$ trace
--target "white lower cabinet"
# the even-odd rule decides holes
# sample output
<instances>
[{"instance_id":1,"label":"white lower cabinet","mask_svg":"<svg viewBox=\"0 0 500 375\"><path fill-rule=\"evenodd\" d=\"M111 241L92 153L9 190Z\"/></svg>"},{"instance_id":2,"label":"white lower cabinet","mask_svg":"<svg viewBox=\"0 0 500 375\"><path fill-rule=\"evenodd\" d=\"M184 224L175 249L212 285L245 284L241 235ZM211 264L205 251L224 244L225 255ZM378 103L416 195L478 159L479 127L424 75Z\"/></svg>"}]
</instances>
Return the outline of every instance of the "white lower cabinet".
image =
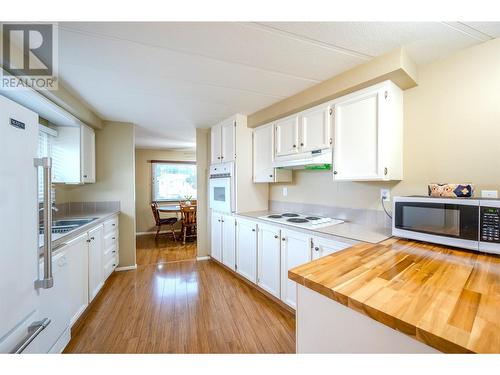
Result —
<instances>
[{"instance_id":1,"label":"white lower cabinet","mask_svg":"<svg viewBox=\"0 0 500 375\"><path fill-rule=\"evenodd\" d=\"M353 245L350 243L346 243L339 241L331 240L319 237L314 237L312 240L312 259L315 260L328 255L340 251Z\"/></svg>"},{"instance_id":2,"label":"white lower cabinet","mask_svg":"<svg viewBox=\"0 0 500 375\"><path fill-rule=\"evenodd\" d=\"M318 237L294 230L284 229L274 225L218 213L212 213L212 245L211 256L215 259L257 285L263 290L295 309L297 297L297 284L288 278L288 270L311 261L344 249L353 245L355 241L346 240L346 242Z\"/></svg>"},{"instance_id":3,"label":"white lower cabinet","mask_svg":"<svg viewBox=\"0 0 500 375\"><path fill-rule=\"evenodd\" d=\"M252 221L238 219L236 227L236 272L254 283L257 283L257 224Z\"/></svg>"},{"instance_id":4,"label":"white lower cabinet","mask_svg":"<svg viewBox=\"0 0 500 375\"><path fill-rule=\"evenodd\" d=\"M103 286L105 281L111 274L118 264L119 257L118 254L118 216L115 216L105 222L69 241L58 252L65 252L68 260L70 300L70 326L72 326L78 319Z\"/></svg>"},{"instance_id":5,"label":"white lower cabinet","mask_svg":"<svg viewBox=\"0 0 500 375\"><path fill-rule=\"evenodd\" d=\"M235 217L228 215L222 215L222 263L234 271L236 267L236 225L236 221Z\"/></svg>"},{"instance_id":6,"label":"white lower cabinet","mask_svg":"<svg viewBox=\"0 0 500 375\"><path fill-rule=\"evenodd\" d=\"M70 327L76 322L88 305L89 299L88 286L89 288L88 277L89 272L88 261L88 250L87 243L88 237L87 232L68 242L65 249L68 259L68 263L70 279Z\"/></svg>"},{"instance_id":7,"label":"white lower cabinet","mask_svg":"<svg viewBox=\"0 0 500 375\"><path fill-rule=\"evenodd\" d=\"M280 299L280 288L281 280L280 275L281 247L280 228L273 226L258 223L258 235L257 256L258 264L257 268L258 272L257 284L262 288L274 296Z\"/></svg>"},{"instance_id":8,"label":"white lower cabinet","mask_svg":"<svg viewBox=\"0 0 500 375\"><path fill-rule=\"evenodd\" d=\"M218 213L212 212L211 221L211 257L215 259L220 262L222 261L222 216Z\"/></svg>"},{"instance_id":9,"label":"white lower cabinet","mask_svg":"<svg viewBox=\"0 0 500 375\"><path fill-rule=\"evenodd\" d=\"M104 224L104 234L103 255L102 259L103 265L103 277L105 281L116 268L119 262L119 239L118 220L117 216L107 220Z\"/></svg>"},{"instance_id":10,"label":"white lower cabinet","mask_svg":"<svg viewBox=\"0 0 500 375\"><path fill-rule=\"evenodd\" d=\"M103 256L103 243L104 229L102 225L95 228L88 232L88 238L89 268L89 302L91 302L100 290L104 283Z\"/></svg>"},{"instance_id":11,"label":"white lower cabinet","mask_svg":"<svg viewBox=\"0 0 500 375\"><path fill-rule=\"evenodd\" d=\"M311 236L303 233L287 230L281 230L281 237L281 300L293 308L296 309L296 283L288 278L288 270L300 265L311 261L311 248L312 240Z\"/></svg>"}]
</instances>

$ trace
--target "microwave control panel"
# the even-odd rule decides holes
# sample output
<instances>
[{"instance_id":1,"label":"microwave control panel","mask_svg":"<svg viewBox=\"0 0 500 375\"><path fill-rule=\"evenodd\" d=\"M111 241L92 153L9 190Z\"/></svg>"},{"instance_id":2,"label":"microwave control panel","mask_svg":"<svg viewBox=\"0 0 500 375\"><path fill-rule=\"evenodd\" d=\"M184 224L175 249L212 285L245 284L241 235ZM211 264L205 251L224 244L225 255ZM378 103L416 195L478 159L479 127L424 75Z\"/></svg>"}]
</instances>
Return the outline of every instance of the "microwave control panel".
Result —
<instances>
[{"instance_id":1,"label":"microwave control panel","mask_svg":"<svg viewBox=\"0 0 500 375\"><path fill-rule=\"evenodd\" d=\"M500 208L496 207L481 207L481 217L480 224L481 222L480 236L480 240L486 242L500 243Z\"/></svg>"}]
</instances>

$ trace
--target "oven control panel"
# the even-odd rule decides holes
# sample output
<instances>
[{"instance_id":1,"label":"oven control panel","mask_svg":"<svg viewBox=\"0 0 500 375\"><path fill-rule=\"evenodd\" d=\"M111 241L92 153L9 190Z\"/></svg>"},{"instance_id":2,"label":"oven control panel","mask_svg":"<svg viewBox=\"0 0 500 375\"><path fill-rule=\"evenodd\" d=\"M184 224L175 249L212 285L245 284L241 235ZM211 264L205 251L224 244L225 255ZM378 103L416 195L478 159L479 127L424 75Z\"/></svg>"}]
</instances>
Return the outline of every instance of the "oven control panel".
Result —
<instances>
[{"instance_id":1,"label":"oven control panel","mask_svg":"<svg viewBox=\"0 0 500 375\"><path fill-rule=\"evenodd\" d=\"M480 241L487 242L500 243L500 207L481 207L480 226L481 224L480 233Z\"/></svg>"}]
</instances>

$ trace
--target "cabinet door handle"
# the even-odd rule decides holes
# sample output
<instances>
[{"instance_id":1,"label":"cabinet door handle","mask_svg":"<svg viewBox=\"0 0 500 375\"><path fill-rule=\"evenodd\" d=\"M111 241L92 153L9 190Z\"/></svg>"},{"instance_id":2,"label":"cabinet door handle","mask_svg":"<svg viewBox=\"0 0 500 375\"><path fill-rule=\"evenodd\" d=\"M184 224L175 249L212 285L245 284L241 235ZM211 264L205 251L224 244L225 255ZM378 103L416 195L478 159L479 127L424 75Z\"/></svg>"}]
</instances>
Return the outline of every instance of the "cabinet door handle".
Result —
<instances>
[{"instance_id":1,"label":"cabinet door handle","mask_svg":"<svg viewBox=\"0 0 500 375\"><path fill-rule=\"evenodd\" d=\"M274 238L277 239L280 237L277 235L275 235Z\"/></svg>"},{"instance_id":2,"label":"cabinet door handle","mask_svg":"<svg viewBox=\"0 0 500 375\"><path fill-rule=\"evenodd\" d=\"M302 141L300 144L301 147L305 145L304 144Z\"/></svg>"},{"instance_id":3,"label":"cabinet door handle","mask_svg":"<svg viewBox=\"0 0 500 375\"><path fill-rule=\"evenodd\" d=\"M296 148L298 146L295 144L293 144L293 148Z\"/></svg>"},{"instance_id":4,"label":"cabinet door handle","mask_svg":"<svg viewBox=\"0 0 500 375\"><path fill-rule=\"evenodd\" d=\"M339 173L336 171L333 172L335 176L337 174Z\"/></svg>"},{"instance_id":5,"label":"cabinet door handle","mask_svg":"<svg viewBox=\"0 0 500 375\"><path fill-rule=\"evenodd\" d=\"M315 247L314 249L315 251L319 251L319 247Z\"/></svg>"},{"instance_id":6,"label":"cabinet door handle","mask_svg":"<svg viewBox=\"0 0 500 375\"><path fill-rule=\"evenodd\" d=\"M113 249L112 253L116 253L115 249L114 251Z\"/></svg>"},{"instance_id":7,"label":"cabinet door handle","mask_svg":"<svg viewBox=\"0 0 500 375\"><path fill-rule=\"evenodd\" d=\"M283 241L287 240L283 237L282 240Z\"/></svg>"},{"instance_id":8,"label":"cabinet door handle","mask_svg":"<svg viewBox=\"0 0 500 375\"><path fill-rule=\"evenodd\" d=\"M225 157L221 156L220 159L223 159Z\"/></svg>"},{"instance_id":9,"label":"cabinet door handle","mask_svg":"<svg viewBox=\"0 0 500 375\"><path fill-rule=\"evenodd\" d=\"M89 239L94 240L95 240L95 237L92 237Z\"/></svg>"},{"instance_id":10,"label":"cabinet door handle","mask_svg":"<svg viewBox=\"0 0 500 375\"><path fill-rule=\"evenodd\" d=\"M255 232L256 230L257 229L252 229L252 232Z\"/></svg>"},{"instance_id":11,"label":"cabinet door handle","mask_svg":"<svg viewBox=\"0 0 500 375\"><path fill-rule=\"evenodd\" d=\"M112 237L113 240L116 240L116 237Z\"/></svg>"},{"instance_id":12,"label":"cabinet door handle","mask_svg":"<svg viewBox=\"0 0 500 375\"><path fill-rule=\"evenodd\" d=\"M112 226L116 226L115 222L114 224L113 222Z\"/></svg>"},{"instance_id":13,"label":"cabinet door handle","mask_svg":"<svg viewBox=\"0 0 500 375\"><path fill-rule=\"evenodd\" d=\"M272 174L268 176L271 178L274 176Z\"/></svg>"},{"instance_id":14,"label":"cabinet door handle","mask_svg":"<svg viewBox=\"0 0 500 375\"><path fill-rule=\"evenodd\" d=\"M85 175L82 177L86 178L89 176Z\"/></svg>"}]
</instances>

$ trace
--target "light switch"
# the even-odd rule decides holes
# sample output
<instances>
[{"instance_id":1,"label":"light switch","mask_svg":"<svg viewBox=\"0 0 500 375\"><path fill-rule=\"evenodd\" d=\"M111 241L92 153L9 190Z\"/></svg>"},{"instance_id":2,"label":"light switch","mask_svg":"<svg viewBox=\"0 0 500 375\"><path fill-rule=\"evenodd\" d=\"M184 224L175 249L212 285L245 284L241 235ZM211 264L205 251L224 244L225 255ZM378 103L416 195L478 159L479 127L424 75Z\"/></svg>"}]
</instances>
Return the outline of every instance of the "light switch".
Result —
<instances>
[{"instance_id":1,"label":"light switch","mask_svg":"<svg viewBox=\"0 0 500 375\"><path fill-rule=\"evenodd\" d=\"M288 194L288 189L287 187L283 187L282 192L283 197L286 197Z\"/></svg>"}]
</instances>

